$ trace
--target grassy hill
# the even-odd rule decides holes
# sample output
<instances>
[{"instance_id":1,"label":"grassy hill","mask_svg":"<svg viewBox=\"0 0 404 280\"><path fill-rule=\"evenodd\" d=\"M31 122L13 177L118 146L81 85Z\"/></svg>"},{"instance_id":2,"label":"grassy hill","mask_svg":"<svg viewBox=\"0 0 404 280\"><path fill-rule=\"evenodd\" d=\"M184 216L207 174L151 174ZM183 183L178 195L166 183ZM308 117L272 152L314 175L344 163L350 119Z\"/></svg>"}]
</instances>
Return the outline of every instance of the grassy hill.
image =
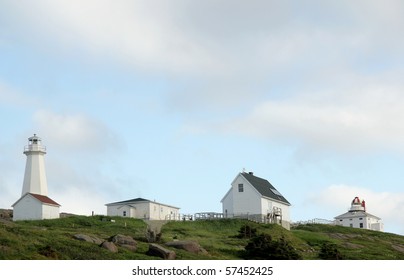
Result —
<instances>
[{"instance_id":1,"label":"grassy hill","mask_svg":"<svg viewBox=\"0 0 404 280\"><path fill-rule=\"evenodd\" d=\"M270 225L258 224L242 220L225 220L170 222L164 225L158 242L163 245L167 242L175 240L190 240L195 241L206 250L206 254L195 254L179 249L169 248L175 251L178 259L241 259L245 247L251 240L249 233L242 229L252 229L256 235L267 234L276 242L281 240L296 252L303 259L320 259L320 253L329 250L338 252L338 257L344 259L364 259L389 260L404 259L404 236L372 231L325 225L303 225L288 231L277 225ZM149 249L147 225L143 220L114 217L114 222L102 216L87 217L83 216L73 216L53 220L12 222L5 220L0 220L0 259L103 259L158 259L145 254ZM100 239L107 239L117 234L132 236L139 243L135 252L120 246L118 253L113 253L95 244L74 239L75 234L85 234Z\"/></svg>"}]
</instances>

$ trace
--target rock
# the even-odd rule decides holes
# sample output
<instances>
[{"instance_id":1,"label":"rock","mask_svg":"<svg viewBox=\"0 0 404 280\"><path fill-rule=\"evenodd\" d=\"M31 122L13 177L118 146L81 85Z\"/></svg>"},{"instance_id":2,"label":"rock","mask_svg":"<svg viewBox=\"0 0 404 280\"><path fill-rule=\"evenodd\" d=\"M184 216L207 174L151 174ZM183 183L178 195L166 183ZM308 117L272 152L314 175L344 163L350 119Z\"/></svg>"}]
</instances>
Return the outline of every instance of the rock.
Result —
<instances>
[{"instance_id":1,"label":"rock","mask_svg":"<svg viewBox=\"0 0 404 280\"><path fill-rule=\"evenodd\" d=\"M183 240L185 241L175 241L166 243L165 245L171 247L184 250L192 253L199 254L207 254L207 251L198 244L197 242L193 241L189 241Z\"/></svg>"},{"instance_id":2,"label":"rock","mask_svg":"<svg viewBox=\"0 0 404 280\"><path fill-rule=\"evenodd\" d=\"M166 260L173 260L176 258L176 254L175 252L165 248L162 246L154 243L150 243L152 244L149 244L149 249L147 253L145 254L152 256L156 256Z\"/></svg>"},{"instance_id":3,"label":"rock","mask_svg":"<svg viewBox=\"0 0 404 280\"><path fill-rule=\"evenodd\" d=\"M117 247L113 242L105 241L100 245L103 249L104 248L110 251L111 252L116 253L118 252L118 248Z\"/></svg>"},{"instance_id":4,"label":"rock","mask_svg":"<svg viewBox=\"0 0 404 280\"><path fill-rule=\"evenodd\" d=\"M119 245L127 245L136 246L137 244L137 243L131 236L127 236L119 234L116 235L111 237L110 240L112 242Z\"/></svg>"},{"instance_id":5,"label":"rock","mask_svg":"<svg viewBox=\"0 0 404 280\"><path fill-rule=\"evenodd\" d=\"M101 243L105 241L96 237L90 236L83 234L77 234L72 237L78 240L84 241L97 244L98 245L103 244Z\"/></svg>"},{"instance_id":6,"label":"rock","mask_svg":"<svg viewBox=\"0 0 404 280\"><path fill-rule=\"evenodd\" d=\"M137 243L131 236L127 236L119 234L116 235L109 238L109 241L113 242L113 243L128 249L134 252L135 251L137 250Z\"/></svg>"}]
</instances>

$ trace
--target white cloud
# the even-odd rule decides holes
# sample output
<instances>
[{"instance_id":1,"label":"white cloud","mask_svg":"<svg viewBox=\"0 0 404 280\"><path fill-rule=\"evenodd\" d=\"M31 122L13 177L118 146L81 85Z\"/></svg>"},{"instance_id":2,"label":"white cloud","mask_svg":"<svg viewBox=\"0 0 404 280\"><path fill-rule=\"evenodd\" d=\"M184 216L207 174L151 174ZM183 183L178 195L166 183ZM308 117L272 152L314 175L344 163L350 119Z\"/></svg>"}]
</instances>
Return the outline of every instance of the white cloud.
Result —
<instances>
[{"instance_id":1,"label":"white cloud","mask_svg":"<svg viewBox=\"0 0 404 280\"><path fill-rule=\"evenodd\" d=\"M246 116L234 121L225 122L219 129L236 133L251 135L270 140L294 143L310 150L323 149L348 152L367 152L377 150L384 150L404 153L404 125L400 120L404 118L404 112L400 109L404 107L404 96L400 93L404 90L404 86L394 86L370 85L366 88L354 88L350 90L308 94L303 94L285 99L268 101L256 106Z\"/></svg>"},{"instance_id":2,"label":"white cloud","mask_svg":"<svg viewBox=\"0 0 404 280\"><path fill-rule=\"evenodd\" d=\"M35 125L38 129L38 136L42 137L45 145L47 143L52 146L52 150L57 150L61 152L69 152L76 151L77 155L88 152L100 152L104 153L111 150L116 150L122 144L114 133L102 122L98 120L82 114L59 114L51 111L41 110L34 113L34 121Z\"/></svg>"},{"instance_id":3,"label":"white cloud","mask_svg":"<svg viewBox=\"0 0 404 280\"><path fill-rule=\"evenodd\" d=\"M200 67L204 68L218 65L200 42L194 41L187 34L183 34L181 26L174 19L180 10L182 5L177 9L170 3L166 2L152 3L136 1L90 1L38 1L34 3L28 1L21 5L8 4L6 9L13 11L12 15L6 15L10 24L22 32L26 32L25 28L32 30L32 34L27 34L32 42L37 42L38 45L51 50L66 51L70 49L85 51L87 58L93 56L117 59L120 63L133 65L146 69L168 70L174 72L192 69L196 72Z\"/></svg>"},{"instance_id":4,"label":"white cloud","mask_svg":"<svg viewBox=\"0 0 404 280\"><path fill-rule=\"evenodd\" d=\"M378 192L361 187L345 185L332 185L307 199L307 205L310 204L318 209L327 209L326 212L334 211L334 217L347 212L351 205L350 204L354 197L358 196L361 200L365 200L366 204L367 212L381 218L385 226L385 231L396 232L404 235L404 217L402 214L404 210L404 193L383 192Z\"/></svg>"},{"instance_id":5,"label":"white cloud","mask_svg":"<svg viewBox=\"0 0 404 280\"><path fill-rule=\"evenodd\" d=\"M60 190L56 192L52 192L55 194L51 198L53 199L61 205L60 211L63 212L90 216L94 210L94 214L105 215L106 213L106 209L105 204L109 202L105 200L100 193L95 190L89 190L84 187L72 186L67 186L64 190Z\"/></svg>"}]
</instances>

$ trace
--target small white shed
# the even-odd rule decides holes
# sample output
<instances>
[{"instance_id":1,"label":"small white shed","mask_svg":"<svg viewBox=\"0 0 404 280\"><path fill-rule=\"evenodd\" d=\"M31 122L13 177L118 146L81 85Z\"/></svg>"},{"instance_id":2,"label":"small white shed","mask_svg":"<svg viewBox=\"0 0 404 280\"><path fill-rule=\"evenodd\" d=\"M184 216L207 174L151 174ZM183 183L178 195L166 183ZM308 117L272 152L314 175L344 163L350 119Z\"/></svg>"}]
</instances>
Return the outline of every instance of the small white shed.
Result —
<instances>
[{"instance_id":1,"label":"small white shed","mask_svg":"<svg viewBox=\"0 0 404 280\"><path fill-rule=\"evenodd\" d=\"M32 193L27 193L24 195L12 205L13 209L13 221L22 220L31 220L54 219L61 217L59 211L60 206L58 203L46 196Z\"/></svg>"},{"instance_id":2,"label":"small white shed","mask_svg":"<svg viewBox=\"0 0 404 280\"><path fill-rule=\"evenodd\" d=\"M178 217L180 208L173 206L141 198L134 199L117 202L106 204L107 208L107 216L117 216L150 220L162 220L171 219L171 217Z\"/></svg>"}]
</instances>

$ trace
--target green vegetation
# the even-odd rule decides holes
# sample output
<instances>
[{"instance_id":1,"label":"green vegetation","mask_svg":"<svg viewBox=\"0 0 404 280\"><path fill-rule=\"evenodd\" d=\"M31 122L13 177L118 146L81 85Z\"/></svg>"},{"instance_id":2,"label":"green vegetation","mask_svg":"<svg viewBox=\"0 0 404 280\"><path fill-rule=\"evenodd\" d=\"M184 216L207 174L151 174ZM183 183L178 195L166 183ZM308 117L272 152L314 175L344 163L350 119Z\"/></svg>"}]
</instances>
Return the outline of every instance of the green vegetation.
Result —
<instances>
[{"instance_id":1,"label":"green vegetation","mask_svg":"<svg viewBox=\"0 0 404 280\"><path fill-rule=\"evenodd\" d=\"M167 242L175 240L190 240L196 242L205 249L205 253L191 253L181 249L169 248L177 253L177 259L287 259L360 259L391 260L404 259L404 236L367 230L317 224L301 225L288 231L276 224L259 224L242 220L224 219L222 220L206 220L169 222L163 226L158 242L163 245ZM157 259L145 254L149 250L147 224L142 220L114 217L114 222L109 218L101 216L88 217L80 216L73 216L52 220L11 222L0 219L0 259L100 259L104 260L113 259ZM77 234L84 234L98 239L107 240L112 236L119 234L133 237L137 242L137 248L136 252L120 246L118 253L113 253L93 243L78 240L72 237Z\"/></svg>"}]
</instances>

